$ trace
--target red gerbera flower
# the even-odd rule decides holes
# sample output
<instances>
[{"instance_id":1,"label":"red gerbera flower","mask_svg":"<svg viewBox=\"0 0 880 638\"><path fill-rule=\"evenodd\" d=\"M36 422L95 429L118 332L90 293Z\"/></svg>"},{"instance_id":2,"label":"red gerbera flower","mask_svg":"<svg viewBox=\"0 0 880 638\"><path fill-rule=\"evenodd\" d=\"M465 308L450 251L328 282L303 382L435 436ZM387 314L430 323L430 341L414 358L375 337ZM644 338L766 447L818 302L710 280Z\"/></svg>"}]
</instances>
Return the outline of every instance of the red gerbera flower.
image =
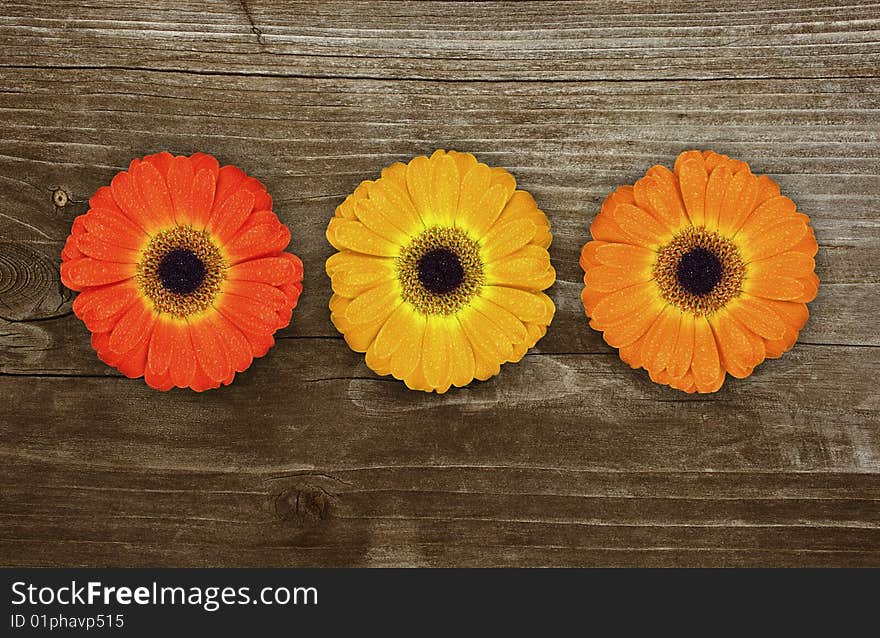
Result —
<instances>
[{"instance_id":1,"label":"red gerbera flower","mask_svg":"<svg viewBox=\"0 0 880 638\"><path fill-rule=\"evenodd\" d=\"M67 287L81 292L72 305L75 313L92 333L92 345L101 360L131 378L143 376L149 386L166 391L176 386L201 391L231 383L236 372L242 372L274 345L273 332L287 325L302 289L302 262L295 255L284 252L291 235L272 211L272 201L263 184L232 165L220 168L216 158L199 152L187 158L165 152L133 160L128 170L117 174L109 186L101 187L90 200L89 212L76 218L62 253L61 278Z\"/></svg>"}]
</instances>

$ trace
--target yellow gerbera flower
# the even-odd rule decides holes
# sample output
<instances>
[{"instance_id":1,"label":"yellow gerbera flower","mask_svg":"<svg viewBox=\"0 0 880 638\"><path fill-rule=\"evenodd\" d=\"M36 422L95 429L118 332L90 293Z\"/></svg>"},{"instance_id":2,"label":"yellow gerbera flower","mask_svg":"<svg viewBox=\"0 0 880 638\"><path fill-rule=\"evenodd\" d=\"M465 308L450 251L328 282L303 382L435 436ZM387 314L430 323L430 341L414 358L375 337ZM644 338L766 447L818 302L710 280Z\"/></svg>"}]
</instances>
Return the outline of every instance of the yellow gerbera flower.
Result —
<instances>
[{"instance_id":1,"label":"yellow gerbera flower","mask_svg":"<svg viewBox=\"0 0 880 638\"><path fill-rule=\"evenodd\" d=\"M544 335L556 308L544 291L556 280L547 249L552 239L547 218L527 191L516 190L516 181L504 168L491 168L466 153L438 150L430 158L423 156L385 168L377 181L364 181L337 209L325 235L338 252L327 259L326 270L332 281L331 319L353 350L366 353L366 364L377 373L403 380L409 388L444 393L451 385L464 386L475 378L485 380L499 373L501 363L518 361Z\"/></svg>"}]
</instances>

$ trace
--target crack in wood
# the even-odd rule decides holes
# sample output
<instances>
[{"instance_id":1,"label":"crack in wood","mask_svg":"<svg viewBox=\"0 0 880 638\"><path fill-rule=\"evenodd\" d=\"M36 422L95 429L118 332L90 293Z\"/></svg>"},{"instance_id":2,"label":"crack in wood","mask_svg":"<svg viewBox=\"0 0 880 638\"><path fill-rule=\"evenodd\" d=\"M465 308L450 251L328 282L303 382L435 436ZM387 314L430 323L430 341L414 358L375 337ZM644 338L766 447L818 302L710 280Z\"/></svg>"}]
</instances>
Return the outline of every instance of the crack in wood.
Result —
<instances>
[{"instance_id":1,"label":"crack in wood","mask_svg":"<svg viewBox=\"0 0 880 638\"><path fill-rule=\"evenodd\" d=\"M274 79L339 80L356 80L386 83L410 82L456 84L596 84L601 83L646 84L681 82L715 83L729 81L769 81L792 82L848 80L857 79L875 80L880 78L879 74L846 74L796 77L773 75L733 75L644 77L622 78L611 76L600 76L588 78L483 77L479 78L450 78L439 76L394 75L384 76L353 73L326 74L314 73L310 74L281 71L273 73L239 69L228 69L220 71L199 69L153 67L130 65L40 65L0 64L0 69L34 70L119 71L161 73L172 73L188 75L229 77L234 76Z\"/></svg>"},{"instance_id":2,"label":"crack in wood","mask_svg":"<svg viewBox=\"0 0 880 638\"><path fill-rule=\"evenodd\" d=\"M256 37L258 43L263 50L265 48L266 44L262 30L257 26L251 10L246 0L239 0L239 4L246 17L252 32Z\"/></svg>"}]
</instances>

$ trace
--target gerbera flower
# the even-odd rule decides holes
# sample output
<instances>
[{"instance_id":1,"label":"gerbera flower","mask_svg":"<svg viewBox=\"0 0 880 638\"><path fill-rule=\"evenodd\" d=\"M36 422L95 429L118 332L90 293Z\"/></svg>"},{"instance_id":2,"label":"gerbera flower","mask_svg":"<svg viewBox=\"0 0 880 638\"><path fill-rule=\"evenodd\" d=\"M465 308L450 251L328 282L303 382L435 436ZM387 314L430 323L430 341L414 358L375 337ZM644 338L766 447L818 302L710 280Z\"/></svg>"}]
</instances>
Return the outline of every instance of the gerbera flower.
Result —
<instances>
[{"instance_id":1,"label":"gerbera flower","mask_svg":"<svg viewBox=\"0 0 880 638\"><path fill-rule=\"evenodd\" d=\"M712 152L687 151L678 156L673 171L655 165L633 186L621 186L605 200L590 229L593 239L584 246L580 262L585 272L582 299L592 327L603 332L604 341L619 349L621 358L634 368L646 368L652 380L688 392L717 392L728 373L742 379L767 357L776 358L791 348L808 317L807 303L815 298L819 283L813 258L818 248L809 220L768 176L754 176L746 163Z\"/></svg>"},{"instance_id":2,"label":"gerbera flower","mask_svg":"<svg viewBox=\"0 0 880 638\"><path fill-rule=\"evenodd\" d=\"M529 193L516 189L515 179L504 169L487 167L469 154L438 150L429 158L423 156L385 168L377 181L365 181L339 206L327 229L327 238L339 252L329 258L325 267L332 281L331 319L353 350L366 353L366 364L378 374L398 377L414 390L445 392L451 385L464 386L475 378L485 380L499 372L501 363L518 361L545 333L556 307L542 291L552 285L556 277L547 250L551 242L548 220Z\"/></svg>"},{"instance_id":3,"label":"gerbera flower","mask_svg":"<svg viewBox=\"0 0 880 638\"><path fill-rule=\"evenodd\" d=\"M214 157L201 153L179 158L165 152L133 160L128 170L117 174L109 186L101 187L90 200L89 212L76 218L62 254L61 279L66 286L80 292L73 304L73 310L92 333L92 345L101 360L132 378L143 376L149 386L163 390L184 386L199 391L231 383L236 372L247 370L253 358L262 356L274 345L273 332L287 325L302 288L302 263L296 256L283 252L291 236L272 211L272 200L261 183L232 165L221 168Z\"/></svg>"}]
</instances>

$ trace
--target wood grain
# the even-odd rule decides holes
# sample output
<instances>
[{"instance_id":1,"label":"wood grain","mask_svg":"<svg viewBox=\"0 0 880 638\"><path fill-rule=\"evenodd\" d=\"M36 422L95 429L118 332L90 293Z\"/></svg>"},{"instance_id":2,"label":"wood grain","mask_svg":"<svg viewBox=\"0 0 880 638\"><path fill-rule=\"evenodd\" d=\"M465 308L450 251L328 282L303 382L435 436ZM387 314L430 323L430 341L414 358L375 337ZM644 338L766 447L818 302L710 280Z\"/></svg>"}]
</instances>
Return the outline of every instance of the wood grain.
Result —
<instances>
[{"instance_id":1,"label":"wood grain","mask_svg":"<svg viewBox=\"0 0 880 638\"><path fill-rule=\"evenodd\" d=\"M0 16L0 506L0 565L347 565L880 566L880 340L878 336L880 223L880 4L819 2L743 2L717 10L704 3L295 3L249 2L6 2ZM325 223L344 196L388 163L450 147L509 168L552 219L557 315L547 335L526 358L494 379L442 396L424 396L371 373L328 322ZM208 393L156 393L98 362L58 275L59 253L74 217L86 211L88 197L134 157L164 149L181 154L202 150L241 166L266 184L306 266L305 295L274 349L228 388ZM630 370L587 324L578 298L581 272L576 259L603 196L688 148L710 148L747 160L756 172L769 173L813 220L821 248L817 259L822 285L795 350L711 396L689 396L652 384L644 373Z\"/></svg>"}]
</instances>

